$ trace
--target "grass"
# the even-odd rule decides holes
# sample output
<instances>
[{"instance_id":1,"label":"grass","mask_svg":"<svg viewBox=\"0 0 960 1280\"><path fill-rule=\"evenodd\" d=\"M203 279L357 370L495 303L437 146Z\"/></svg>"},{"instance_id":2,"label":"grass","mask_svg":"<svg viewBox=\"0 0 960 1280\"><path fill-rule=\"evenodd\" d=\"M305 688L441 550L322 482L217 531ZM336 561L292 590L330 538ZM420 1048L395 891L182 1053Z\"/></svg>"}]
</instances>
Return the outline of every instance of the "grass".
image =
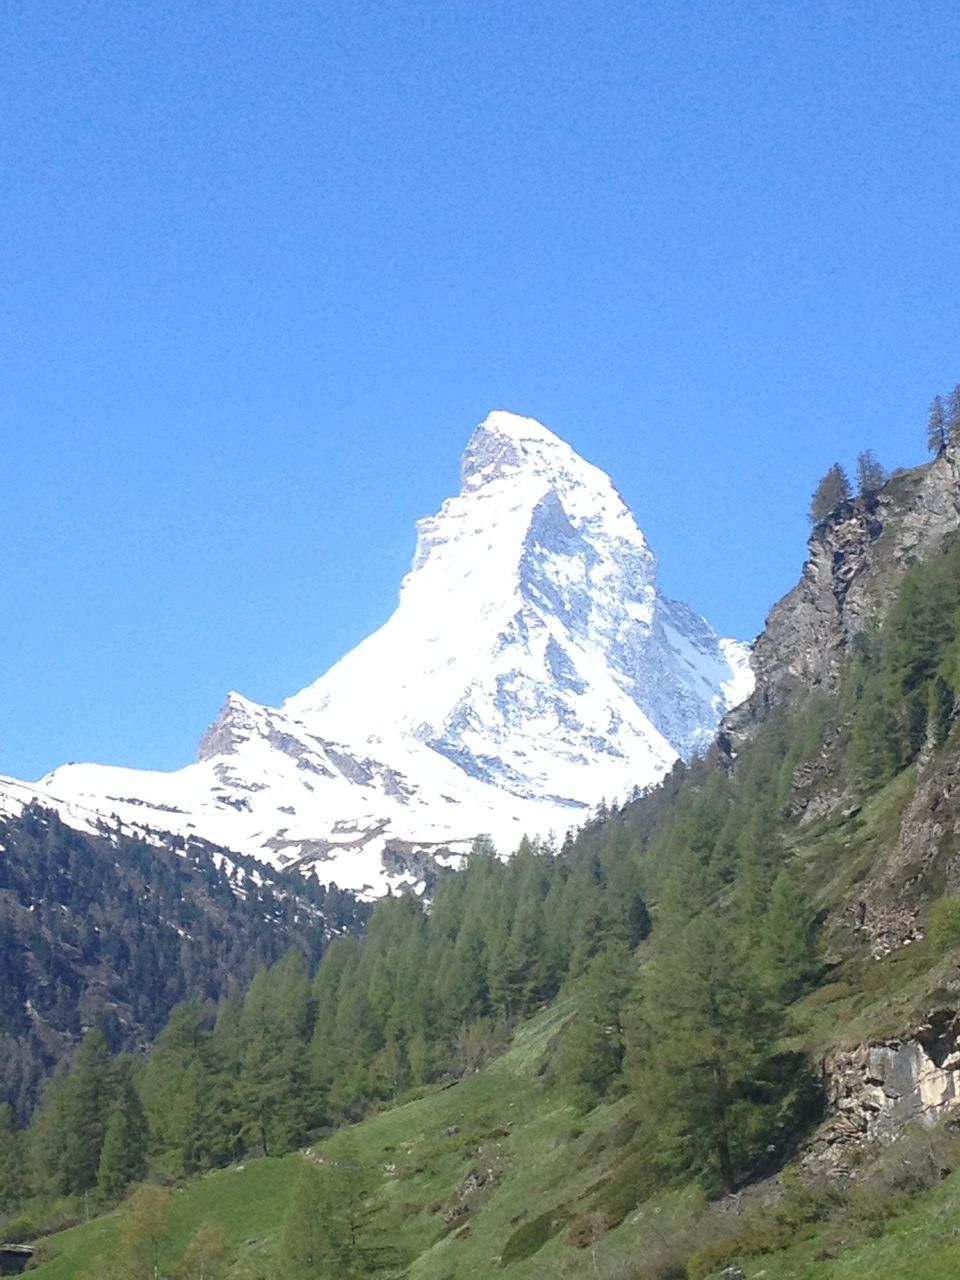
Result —
<instances>
[{"instance_id":1,"label":"grass","mask_svg":"<svg viewBox=\"0 0 960 1280\"><path fill-rule=\"evenodd\" d=\"M246 1165L214 1172L193 1180L184 1188L174 1192L168 1216L169 1226L163 1260L164 1266L171 1268L183 1253L190 1238L204 1221L218 1223L231 1243L239 1249L253 1250L263 1237L275 1231L281 1219L299 1164L299 1156L292 1155L277 1159L252 1161ZM29 1273L45 1280L69 1280L95 1268L98 1258L110 1251L115 1242L121 1216L115 1212L47 1238L42 1250L57 1255Z\"/></svg>"},{"instance_id":2,"label":"grass","mask_svg":"<svg viewBox=\"0 0 960 1280\"><path fill-rule=\"evenodd\" d=\"M411 1280L474 1280L503 1275L520 1280L559 1280L581 1276L603 1264L609 1277L627 1266L645 1237L652 1247L670 1225L694 1220L703 1210L700 1192L670 1192L649 1203L638 1218L635 1209L619 1224L596 1208L600 1194L612 1186L633 1127L624 1120L629 1103L618 1099L581 1117L558 1091L545 1084L541 1074L555 1035L571 1011L561 1002L521 1029L510 1051L484 1071L427 1096L372 1116L353 1130L362 1160L382 1170L383 1183L376 1202L376 1219L408 1264L403 1274ZM297 1153L280 1159L260 1160L192 1180L173 1195L162 1265L172 1270L197 1227L206 1220L219 1224L236 1255L231 1275L239 1280L274 1280L273 1259L280 1228L301 1157ZM109 1253L121 1222L118 1212L49 1237L42 1245L57 1255L30 1273L40 1280L76 1280ZM465 1178L479 1172L486 1181L478 1190L463 1191ZM564 1242L573 1225L582 1248ZM443 1220L452 1209L460 1211L450 1223ZM501 1261L512 1239L507 1265Z\"/></svg>"},{"instance_id":3,"label":"grass","mask_svg":"<svg viewBox=\"0 0 960 1280\"><path fill-rule=\"evenodd\" d=\"M916 1206L890 1220L875 1238L850 1241L857 1234L842 1222L826 1222L787 1249L740 1260L747 1279L763 1274L764 1280L875 1280L879 1277L916 1280L954 1280L960 1273L960 1174L953 1174L934 1190L919 1198Z\"/></svg>"}]
</instances>

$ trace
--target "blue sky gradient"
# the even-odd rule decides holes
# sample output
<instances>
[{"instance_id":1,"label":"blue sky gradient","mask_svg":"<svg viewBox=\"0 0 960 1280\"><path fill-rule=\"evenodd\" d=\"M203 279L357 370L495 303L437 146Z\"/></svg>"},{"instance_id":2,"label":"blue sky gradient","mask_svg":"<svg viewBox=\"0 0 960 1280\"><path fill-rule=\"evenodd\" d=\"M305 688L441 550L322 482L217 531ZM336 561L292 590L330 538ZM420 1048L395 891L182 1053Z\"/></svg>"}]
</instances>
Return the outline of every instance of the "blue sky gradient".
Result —
<instances>
[{"instance_id":1,"label":"blue sky gradient","mask_svg":"<svg viewBox=\"0 0 960 1280\"><path fill-rule=\"evenodd\" d=\"M960 22L956 5L871 3L378 3L10 3L0 0L0 453L3 616L0 620L0 771L31 778L70 758L164 768L186 763L228 688L274 703L311 680L389 615L414 545L414 522L456 489L458 458L474 425L496 406L538 417L613 477L659 556L663 585L728 633L750 638L801 566L809 495L826 466L871 446L889 466L922 461L927 403L959 380L960 208L954 191L960 112L955 84Z\"/></svg>"}]
</instances>

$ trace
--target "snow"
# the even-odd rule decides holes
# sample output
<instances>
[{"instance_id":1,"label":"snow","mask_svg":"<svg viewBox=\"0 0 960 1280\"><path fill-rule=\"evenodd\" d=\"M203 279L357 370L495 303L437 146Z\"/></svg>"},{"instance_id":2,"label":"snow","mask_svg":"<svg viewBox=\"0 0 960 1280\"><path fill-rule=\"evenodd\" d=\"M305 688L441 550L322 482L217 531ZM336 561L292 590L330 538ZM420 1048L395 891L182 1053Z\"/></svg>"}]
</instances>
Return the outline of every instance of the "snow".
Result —
<instances>
[{"instance_id":1,"label":"snow","mask_svg":"<svg viewBox=\"0 0 960 1280\"><path fill-rule=\"evenodd\" d=\"M421 869L387 875L382 856L388 847L425 852L439 865L456 864L479 833L489 834L505 854L526 834L559 834L585 820L601 798L621 798L660 779L677 759L709 741L724 710L747 696L753 684L747 646L718 637L699 614L658 594L655 557L609 478L533 419L495 411L476 429L463 456L461 491L419 524L417 550L390 620L281 708L266 708L232 692L201 743L198 761L170 774L82 764L62 766L35 786L0 782L0 810L36 790L76 825L115 813L131 830L189 833L281 866L295 864L366 895L423 883Z\"/></svg>"}]
</instances>

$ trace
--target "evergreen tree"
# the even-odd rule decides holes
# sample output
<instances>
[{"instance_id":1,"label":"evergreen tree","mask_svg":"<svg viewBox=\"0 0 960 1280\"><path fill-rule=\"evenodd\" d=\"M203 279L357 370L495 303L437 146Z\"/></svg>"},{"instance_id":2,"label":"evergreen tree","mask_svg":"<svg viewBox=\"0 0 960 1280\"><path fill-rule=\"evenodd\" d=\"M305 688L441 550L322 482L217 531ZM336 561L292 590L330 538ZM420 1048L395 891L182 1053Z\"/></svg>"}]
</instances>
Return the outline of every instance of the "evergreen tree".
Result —
<instances>
[{"instance_id":1,"label":"evergreen tree","mask_svg":"<svg viewBox=\"0 0 960 1280\"><path fill-rule=\"evenodd\" d=\"M587 1110L598 1102L611 1088L619 1077L623 1061L624 1045L621 1011L629 984L630 960L628 951L622 943L615 943L591 961L580 990L576 1011L564 1030L558 1056L557 1075L579 1108Z\"/></svg>"},{"instance_id":2,"label":"evergreen tree","mask_svg":"<svg viewBox=\"0 0 960 1280\"><path fill-rule=\"evenodd\" d=\"M927 446L929 451L937 457L945 450L947 442L947 422L945 408L941 396L936 395L930 406L927 427Z\"/></svg>"},{"instance_id":3,"label":"evergreen tree","mask_svg":"<svg viewBox=\"0 0 960 1280\"><path fill-rule=\"evenodd\" d=\"M934 746L941 746L949 735L955 707L955 693L949 681L939 672L929 686L927 717L927 722L930 727Z\"/></svg>"},{"instance_id":4,"label":"evergreen tree","mask_svg":"<svg viewBox=\"0 0 960 1280\"><path fill-rule=\"evenodd\" d=\"M311 1020L311 991L305 961L300 953L292 950L277 964L257 974L244 1000L239 1027L242 1046L236 1090L240 1133L265 1154L279 1154L300 1144L317 1120L316 1098L309 1089L307 1051Z\"/></svg>"},{"instance_id":5,"label":"evergreen tree","mask_svg":"<svg viewBox=\"0 0 960 1280\"><path fill-rule=\"evenodd\" d=\"M69 1071L51 1080L31 1125L30 1136L31 1157L37 1189L55 1195L84 1193L96 1185L102 1145L116 1085L116 1077L104 1037L98 1029L87 1032L77 1051Z\"/></svg>"},{"instance_id":6,"label":"evergreen tree","mask_svg":"<svg viewBox=\"0 0 960 1280\"><path fill-rule=\"evenodd\" d=\"M817 525L829 516L845 501L850 498L850 487L848 478L839 463L834 463L820 480L812 496L809 517L811 525Z\"/></svg>"},{"instance_id":7,"label":"evergreen tree","mask_svg":"<svg viewBox=\"0 0 960 1280\"><path fill-rule=\"evenodd\" d=\"M494 972L491 979L491 994L496 1007L508 1018L533 1008L540 999L543 981L542 959L543 919L542 902L536 897L527 895L519 904L506 946L502 952L494 961Z\"/></svg>"},{"instance_id":8,"label":"evergreen tree","mask_svg":"<svg viewBox=\"0 0 960 1280\"><path fill-rule=\"evenodd\" d=\"M13 1110L9 1104L0 1104L0 1213L7 1213L15 1208L25 1196L25 1178L26 1174L22 1138L15 1125Z\"/></svg>"},{"instance_id":9,"label":"evergreen tree","mask_svg":"<svg viewBox=\"0 0 960 1280\"><path fill-rule=\"evenodd\" d=\"M818 968L816 948L810 909L800 890L795 877L789 868L783 867L774 883L763 926L762 944L760 949L764 976L778 1000L789 1002L795 999L816 975Z\"/></svg>"},{"instance_id":10,"label":"evergreen tree","mask_svg":"<svg viewBox=\"0 0 960 1280\"><path fill-rule=\"evenodd\" d=\"M865 450L858 455L857 464L857 483L858 493L862 496L868 496L874 494L881 488L888 478L884 467L880 464L872 450Z\"/></svg>"},{"instance_id":11,"label":"evergreen tree","mask_svg":"<svg viewBox=\"0 0 960 1280\"><path fill-rule=\"evenodd\" d=\"M848 767L856 780L869 786L881 784L895 775L902 766L899 726L879 676L872 676L865 682L858 711L852 727L847 757Z\"/></svg>"},{"instance_id":12,"label":"evergreen tree","mask_svg":"<svg viewBox=\"0 0 960 1280\"><path fill-rule=\"evenodd\" d=\"M630 1045L631 1077L657 1123L656 1140L664 1156L677 1168L711 1169L725 1193L734 1190L740 1177L747 1171L755 1142L763 1140L764 1101L761 1086L778 1024L759 983L739 956L737 942L727 920L702 915L688 924L646 971L642 1013Z\"/></svg>"},{"instance_id":13,"label":"evergreen tree","mask_svg":"<svg viewBox=\"0 0 960 1280\"><path fill-rule=\"evenodd\" d=\"M118 1200L131 1184L142 1179L146 1171L147 1126L143 1108L128 1071L120 1087L118 1096L108 1119L99 1162L97 1184L100 1195L107 1200Z\"/></svg>"},{"instance_id":14,"label":"evergreen tree","mask_svg":"<svg viewBox=\"0 0 960 1280\"><path fill-rule=\"evenodd\" d=\"M198 1112L198 1097L202 1092L198 1078L202 1073L202 1054L208 1038L199 1005L192 1000L175 1006L150 1055L140 1083L144 1108L148 1123L152 1162L166 1172L177 1174L194 1172L201 1167L194 1156L202 1140L201 1133L203 1118Z\"/></svg>"},{"instance_id":15,"label":"evergreen tree","mask_svg":"<svg viewBox=\"0 0 960 1280\"><path fill-rule=\"evenodd\" d=\"M279 1280L332 1280L342 1274L345 1278L359 1273L349 1270L341 1272L339 1268L347 1252L347 1233L335 1216L331 1218L327 1179L324 1169L308 1159L304 1161L296 1181L281 1233L278 1261Z\"/></svg>"},{"instance_id":16,"label":"evergreen tree","mask_svg":"<svg viewBox=\"0 0 960 1280\"><path fill-rule=\"evenodd\" d=\"M305 1160L297 1180L281 1236L279 1255L279 1269L282 1280L366 1280L371 1274L396 1262L396 1250L382 1243L370 1223L369 1200L380 1182L377 1174L360 1160L353 1135L344 1130L329 1145L319 1166L311 1159Z\"/></svg>"},{"instance_id":17,"label":"evergreen tree","mask_svg":"<svg viewBox=\"0 0 960 1280\"><path fill-rule=\"evenodd\" d=\"M99 1029L94 1028L84 1036L65 1084L64 1113L65 1132L63 1157L68 1191L81 1192L91 1189L96 1184L102 1146L115 1088L115 1077L106 1040Z\"/></svg>"},{"instance_id":18,"label":"evergreen tree","mask_svg":"<svg viewBox=\"0 0 960 1280\"><path fill-rule=\"evenodd\" d=\"M50 1195L67 1195L67 1172L63 1158L63 1148L66 1123L64 1110L66 1066L62 1063L47 1083L38 1105L32 1117L27 1139L29 1174L28 1180L34 1193Z\"/></svg>"}]
</instances>

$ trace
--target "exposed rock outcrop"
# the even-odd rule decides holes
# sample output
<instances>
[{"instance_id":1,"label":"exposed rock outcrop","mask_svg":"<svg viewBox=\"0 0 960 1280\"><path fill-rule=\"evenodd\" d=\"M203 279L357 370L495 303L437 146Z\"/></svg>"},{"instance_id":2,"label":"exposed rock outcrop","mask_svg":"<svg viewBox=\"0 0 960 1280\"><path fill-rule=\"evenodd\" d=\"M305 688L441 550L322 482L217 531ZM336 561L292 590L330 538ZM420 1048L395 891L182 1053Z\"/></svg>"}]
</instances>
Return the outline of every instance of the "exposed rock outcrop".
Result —
<instances>
[{"instance_id":1,"label":"exposed rock outcrop","mask_svg":"<svg viewBox=\"0 0 960 1280\"><path fill-rule=\"evenodd\" d=\"M822 1064L828 1117L803 1161L808 1166L839 1174L850 1173L852 1153L870 1144L891 1142L909 1122L931 1126L955 1109L960 1101L960 1015L952 1009L933 1012L926 1023L898 1038L833 1053Z\"/></svg>"},{"instance_id":2,"label":"exposed rock outcrop","mask_svg":"<svg viewBox=\"0 0 960 1280\"><path fill-rule=\"evenodd\" d=\"M791 703L816 687L833 688L838 681L853 637L880 624L896 592L902 573L913 561L935 553L960 529L960 449L953 447L927 465L897 473L877 494L845 502L813 530L809 542L809 555L797 585L774 606L751 654L757 684L753 695L724 719L724 732L734 739L761 719L770 708Z\"/></svg>"}]
</instances>

